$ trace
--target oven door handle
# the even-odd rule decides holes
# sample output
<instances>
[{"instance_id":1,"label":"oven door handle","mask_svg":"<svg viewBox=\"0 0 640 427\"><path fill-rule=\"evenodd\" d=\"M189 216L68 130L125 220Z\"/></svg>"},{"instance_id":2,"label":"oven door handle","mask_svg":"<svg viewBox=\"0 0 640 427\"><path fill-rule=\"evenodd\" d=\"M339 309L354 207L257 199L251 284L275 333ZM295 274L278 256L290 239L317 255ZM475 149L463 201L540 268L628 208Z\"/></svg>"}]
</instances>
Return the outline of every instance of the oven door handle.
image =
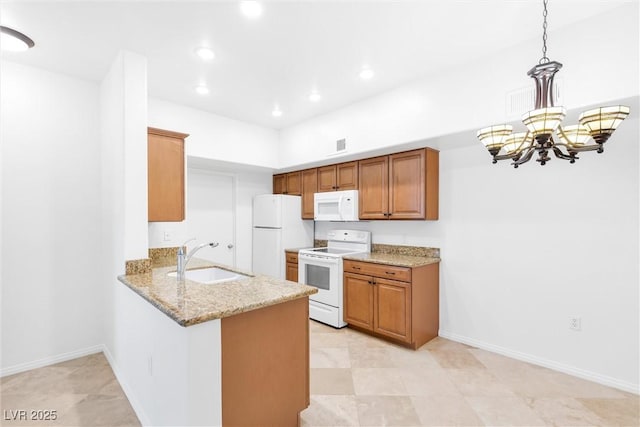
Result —
<instances>
[{"instance_id":1,"label":"oven door handle","mask_svg":"<svg viewBox=\"0 0 640 427\"><path fill-rule=\"evenodd\" d=\"M322 265L323 266L339 266L339 259L331 259L315 257L306 257L303 255L299 255L298 262L301 264Z\"/></svg>"}]
</instances>

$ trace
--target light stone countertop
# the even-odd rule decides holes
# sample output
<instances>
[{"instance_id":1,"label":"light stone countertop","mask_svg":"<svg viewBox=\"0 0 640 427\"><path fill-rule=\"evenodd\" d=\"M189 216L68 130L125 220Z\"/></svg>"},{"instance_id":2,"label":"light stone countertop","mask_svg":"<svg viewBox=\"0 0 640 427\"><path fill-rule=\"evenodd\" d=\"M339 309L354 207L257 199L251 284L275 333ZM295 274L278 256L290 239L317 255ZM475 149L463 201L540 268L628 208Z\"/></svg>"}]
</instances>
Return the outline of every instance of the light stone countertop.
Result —
<instances>
[{"instance_id":1,"label":"light stone countertop","mask_svg":"<svg viewBox=\"0 0 640 427\"><path fill-rule=\"evenodd\" d=\"M189 263L188 270L209 267L217 267L250 276L240 280L208 285L187 280L179 283L175 277L168 277L168 273L176 271L175 265L167 267L154 268L150 273L125 275L118 276L118 280L126 285L172 319L182 326L190 326L211 320L218 319L304 297L317 293L317 288L262 275L257 275L194 258Z\"/></svg>"},{"instance_id":2,"label":"light stone countertop","mask_svg":"<svg viewBox=\"0 0 640 427\"><path fill-rule=\"evenodd\" d=\"M349 260L362 261L380 264L408 267L418 267L441 262L439 257L420 256L401 254L374 252L370 253L365 253L349 255L345 255L342 259Z\"/></svg>"}]
</instances>

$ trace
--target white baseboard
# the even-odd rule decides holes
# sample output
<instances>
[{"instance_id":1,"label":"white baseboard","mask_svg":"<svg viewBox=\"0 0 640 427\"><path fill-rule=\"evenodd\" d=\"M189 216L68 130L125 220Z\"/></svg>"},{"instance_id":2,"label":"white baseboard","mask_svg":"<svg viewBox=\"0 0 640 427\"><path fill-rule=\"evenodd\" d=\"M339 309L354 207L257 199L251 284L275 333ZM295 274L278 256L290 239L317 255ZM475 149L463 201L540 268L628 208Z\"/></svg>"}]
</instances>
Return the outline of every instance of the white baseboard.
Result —
<instances>
[{"instance_id":1,"label":"white baseboard","mask_svg":"<svg viewBox=\"0 0 640 427\"><path fill-rule=\"evenodd\" d=\"M128 399L136 415L143 426L151 426L151 423L139 400L136 396L133 390L127 382L123 375L121 373L115 360L106 345L103 345L103 349L105 356L111 367L120 385Z\"/></svg>"},{"instance_id":2,"label":"white baseboard","mask_svg":"<svg viewBox=\"0 0 640 427\"><path fill-rule=\"evenodd\" d=\"M34 369L43 367L70 360L81 357L97 353L103 352L104 345L100 344L100 345L93 346L78 350L36 360L31 362L24 363L1 369L0 372L0 377L2 377L19 373Z\"/></svg>"},{"instance_id":3,"label":"white baseboard","mask_svg":"<svg viewBox=\"0 0 640 427\"><path fill-rule=\"evenodd\" d=\"M485 342L450 332L439 330L439 336L447 339L465 344L512 358L578 377L583 379L619 389L628 392L636 394L640 394L640 385L621 380L597 373L585 370L551 360L542 358Z\"/></svg>"}]
</instances>

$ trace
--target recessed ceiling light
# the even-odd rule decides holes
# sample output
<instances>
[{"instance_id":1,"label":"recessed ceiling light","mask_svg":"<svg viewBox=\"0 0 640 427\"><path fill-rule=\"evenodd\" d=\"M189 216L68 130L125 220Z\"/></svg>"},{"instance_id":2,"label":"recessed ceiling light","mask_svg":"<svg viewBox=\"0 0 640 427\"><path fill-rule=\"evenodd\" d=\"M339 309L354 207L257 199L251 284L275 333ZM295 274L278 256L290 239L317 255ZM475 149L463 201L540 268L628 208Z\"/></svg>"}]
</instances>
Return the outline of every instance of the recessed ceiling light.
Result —
<instances>
[{"instance_id":1,"label":"recessed ceiling light","mask_svg":"<svg viewBox=\"0 0 640 427\"><path fill-rule=\"evenodd\" d=\"M277 117L278 117L282 116L282 112L278 106L275 106L272 112L272 116Z\"/></svg>"},{"instance_id":2,"label":"recessed ceiling light","mask_svg":"<svg viewBox=\"0 0 640 427\"><path fill-rule=\"evenodd\" d=\"M253 0L241 0L240 3L240 9L244 16L250 19L255 19L261 16L263 9L261 2Z\"/></svg>"},{"instance_id":3,"label":"recessed ceiling light","mask_svg":"<svg viewBox=\"0 0 640 427\"><path fill-rule=\"evenodd\" d=\"M203 46L202 46L195 49L195 53L204 61L210 61L214 59L215 58L215 54L210 48Z\"/></svg>"},{"instance_id":4,"label":"recessed ceiling light","mask_svg":"<svg viewBox=\"0 0 640 427\"><path fill-rule=\"evenodd\" d=\"M374 74L373 70L368 67L363 67L359 75L360 78L364 80L368 80L372 78L373 78Z\"/></svg>"},{"instance_id":5,"label":"recessed ceiling light","mask_svg":"<svg viewBox=\"0 0 640 427\"><path fill-rule=\"evenodd\" d=\"M0 49L4 51L12 51L16 52L21 51L25 51L34 46L35 44L33 40L24 34L20 32L10 28L4 26L0 26Z\"/></svg>"},{"instance_id":6,"label":"recessed ceiling light","mask_svg":"<svg viewBox=\"0 0 640 427\"><path fill-rule=\"evenodd\" d=\"M321 95L315 90L313 91L312 91L309 97L309 100L312 102L316 102L320 101L321 97Z\"/></svg>"},{"instance_id":7,"label":"recessed ceiling light","mask_svg":"<svg viewBox=\"0 0 640 427\"><path fill-rule=\"evenodd\" d=\"M210 91L209 92L209 88L205 85L199 85L195 87L195 91L200 95L208 95Z\"/></svg>"}]
</instances>

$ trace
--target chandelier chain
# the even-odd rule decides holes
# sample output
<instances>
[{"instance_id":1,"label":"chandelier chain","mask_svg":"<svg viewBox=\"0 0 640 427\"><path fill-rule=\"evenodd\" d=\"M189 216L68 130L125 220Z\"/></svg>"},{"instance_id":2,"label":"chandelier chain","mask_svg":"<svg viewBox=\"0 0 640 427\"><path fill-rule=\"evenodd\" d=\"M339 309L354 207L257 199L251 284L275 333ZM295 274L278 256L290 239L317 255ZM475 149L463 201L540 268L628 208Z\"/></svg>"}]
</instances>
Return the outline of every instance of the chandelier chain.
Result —
<instances>
[{"instance_id":1,"label":"chandelier chain","mask_svg":"<svg viewBox=\"0 0 640 427\"><path fill-rule=\"evenodd\" d=\"M543 14L543 36L542 38L543 42L542 53L543 55L538 64L545 64L551 62L547 56L547 14L548 16L547 6L548 0L543 0L543 7L544 5Z\"/></svg>"}]
</instances>

